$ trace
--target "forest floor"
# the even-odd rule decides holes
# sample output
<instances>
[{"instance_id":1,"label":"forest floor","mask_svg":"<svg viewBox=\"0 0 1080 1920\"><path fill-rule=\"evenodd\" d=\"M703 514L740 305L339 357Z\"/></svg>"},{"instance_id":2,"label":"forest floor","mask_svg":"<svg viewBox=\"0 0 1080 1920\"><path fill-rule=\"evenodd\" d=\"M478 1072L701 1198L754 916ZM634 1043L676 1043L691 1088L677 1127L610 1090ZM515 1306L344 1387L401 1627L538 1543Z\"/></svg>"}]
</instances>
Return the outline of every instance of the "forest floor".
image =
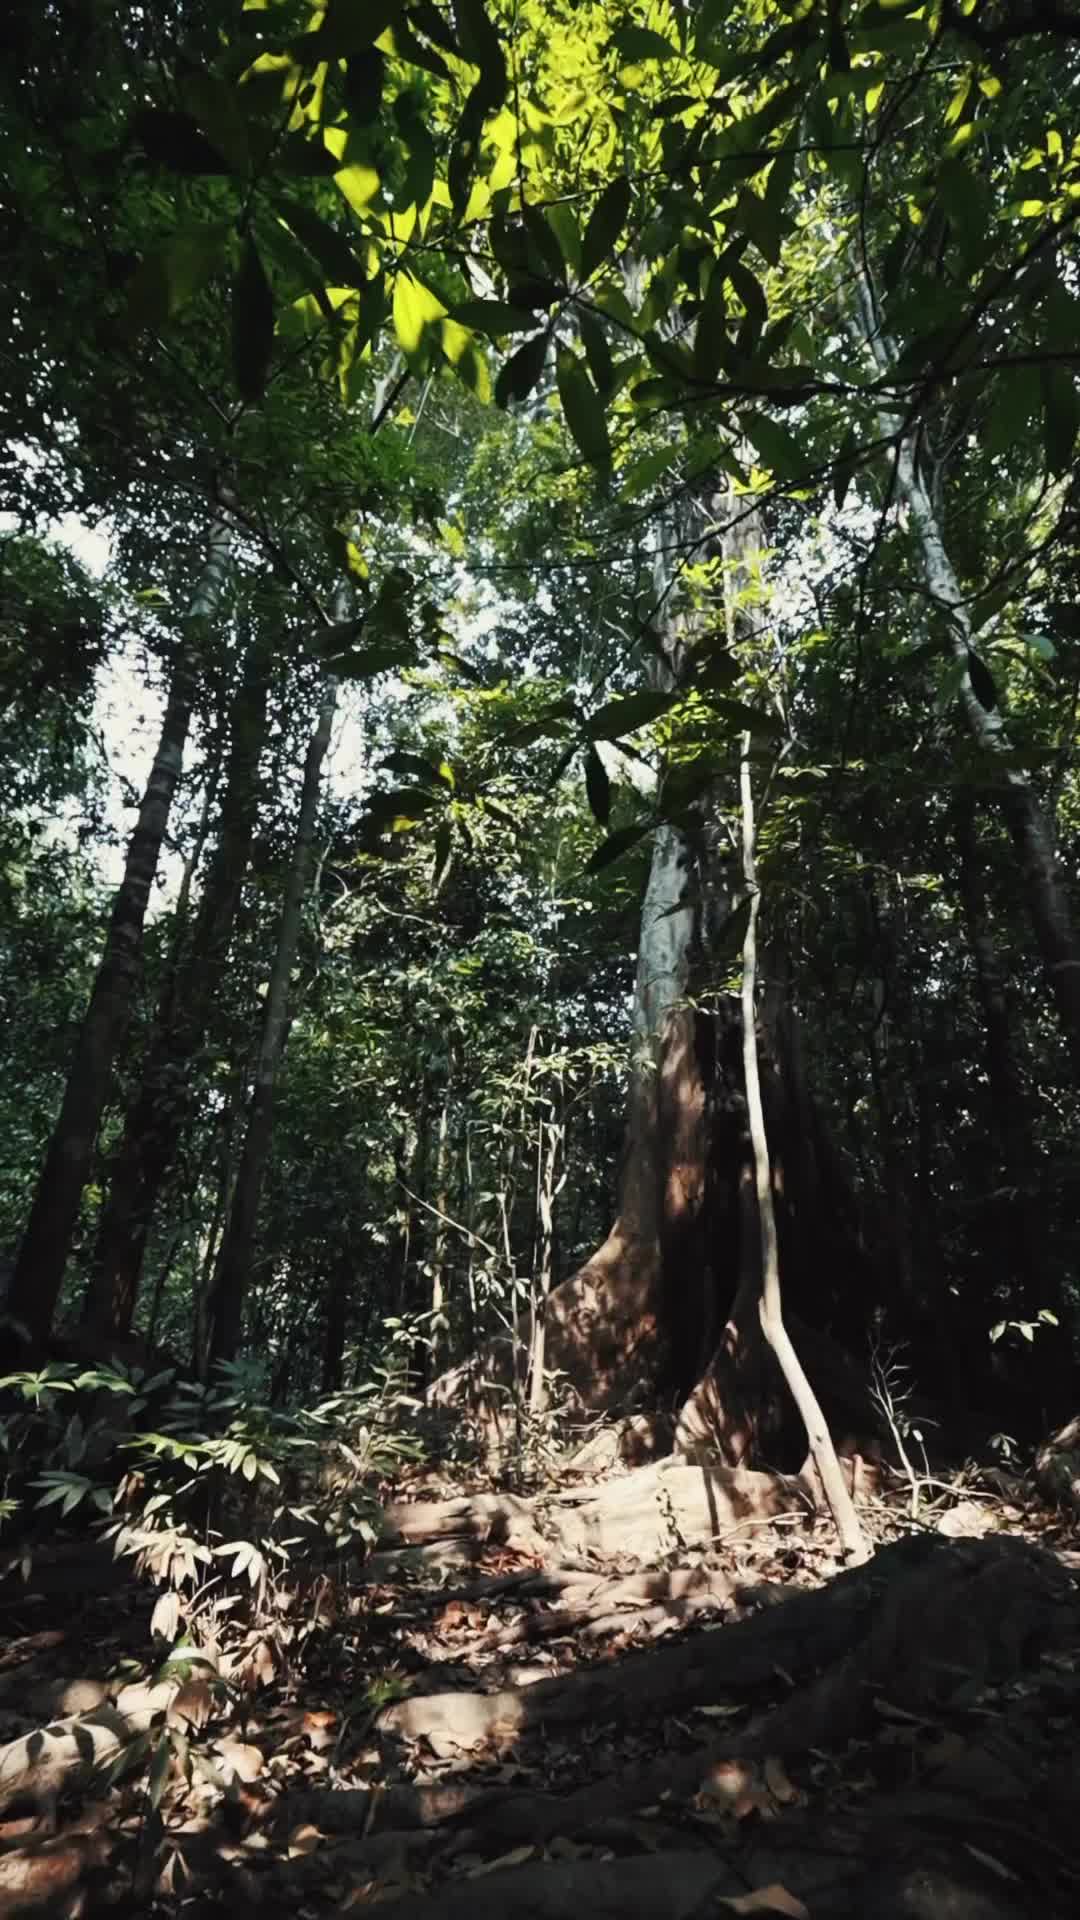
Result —
<instances>
[{"instance_id":1,"label":"forest floor","mask_svg":"<svg viewBox=\"0 0 1080 1920\"><path fill-rule=\"evenodd\" d=\"M691 1467L579 1469L527 1499L426 1471L397 1490L383 1545L364 1566L278 1587L229 1639L161 1672L150 1629L154 1595L82 1548L40 1557L27 1581L0 1590L0 1913L215 1915L328 1915L391 1903L396 1920L480 1920L495 1915L691 1920L731 1910L854 1920L1009 1920L1080 1912L1080 1534L1020 1483L975 1473L928 1493L914 1529L906 1489L881 1487L861 1508L878 1550L867 1568L841 1570L831 1532L796 1482L729 1475L705 1537L687 1521ZM640 1517L651 1505L660 1519L646 1539ZM621 1514L630 1546L614 1547Z\"/></svg>"}]
</instances>

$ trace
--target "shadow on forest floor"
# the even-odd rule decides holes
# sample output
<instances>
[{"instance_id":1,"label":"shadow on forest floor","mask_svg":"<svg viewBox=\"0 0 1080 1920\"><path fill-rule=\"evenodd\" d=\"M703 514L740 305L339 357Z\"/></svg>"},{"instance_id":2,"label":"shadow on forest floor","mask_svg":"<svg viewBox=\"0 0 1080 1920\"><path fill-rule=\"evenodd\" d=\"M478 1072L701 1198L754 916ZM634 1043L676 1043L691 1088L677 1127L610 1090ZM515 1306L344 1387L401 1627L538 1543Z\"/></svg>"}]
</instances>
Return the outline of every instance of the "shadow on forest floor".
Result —
<instances>
[{"instance_id":1,"label":"shadow on forest floor","mask_svg":"<svg viewBox=\"0 0 1080 1920\"><path fill-rule=\"evenodd\" d=\"M1038 1507L982 1492L943 1501L917 1534L883 1493L866 1509L879 1548L868 1568L838 1572L828 1529L801 1504L737 1521L707 1547L670 1546L641 1566L622 1554L544 1552L546 1501L464 1493L417 1479L410 1493L444 1498L393 1510L436 1529L427 1544L379 1554L353 1582L322 1577L218 1650L156 1679L148 1665L151 1597L94 1555L45 1556L26 1585L0 1587L0 1912L214 1914L331 1914L383 1902L402 1920L510 1914L684 1920L727 1911L962 1920L1007 1920L1080 1911L1080 1623L1075 1529Z\"/></svg>"}]
</instances>

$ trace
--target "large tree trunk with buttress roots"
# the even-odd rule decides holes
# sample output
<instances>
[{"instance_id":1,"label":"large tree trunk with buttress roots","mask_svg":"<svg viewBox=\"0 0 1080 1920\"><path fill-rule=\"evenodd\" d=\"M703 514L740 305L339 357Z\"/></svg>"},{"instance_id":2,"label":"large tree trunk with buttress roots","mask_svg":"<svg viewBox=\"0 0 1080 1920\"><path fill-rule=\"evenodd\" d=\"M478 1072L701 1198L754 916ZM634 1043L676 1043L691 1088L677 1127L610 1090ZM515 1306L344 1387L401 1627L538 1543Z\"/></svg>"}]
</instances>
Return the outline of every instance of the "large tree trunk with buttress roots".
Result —
<instances>
[{"instance_id":1,"label":"large tree trunk with buttress roots","mask_svg":"<svg viewBox=\"0 0 1080 1920\"><path fill-rule=\"evenodd\" d=\"M598 1251L546 1298L545 1361L588 1409L681 1408L675 1432L681 1450L736 1465L755 1459L798 1467L806 1441L762 1336L758 1310L761 1282L760 1249L742 1062L742 1031L738 996L714 991L733 963L724 927L737 899L719 820L720 796L705 796L692 832L667 823L657 828L641 918L624 1148L616 1219ZM830 1338L826 1323L843 1317L857 1287L859 1260L849 1195L836 1203L837 1156L822 1149L822 1127L803 1081L787 964L767 965L761 1032L763 1090L774 1159L773 1179L792 1331L827 1413L865 1431L872 1417L860 1373ZM513 1354L505 1344L488 1348L434 1383L428 1399L438 1407L470 1400L476 1413L498 1428L501 1397L513 1383ZM672 621L668 654L674 681L692 650L692 634Z\"/></svg>"}]
</instances>

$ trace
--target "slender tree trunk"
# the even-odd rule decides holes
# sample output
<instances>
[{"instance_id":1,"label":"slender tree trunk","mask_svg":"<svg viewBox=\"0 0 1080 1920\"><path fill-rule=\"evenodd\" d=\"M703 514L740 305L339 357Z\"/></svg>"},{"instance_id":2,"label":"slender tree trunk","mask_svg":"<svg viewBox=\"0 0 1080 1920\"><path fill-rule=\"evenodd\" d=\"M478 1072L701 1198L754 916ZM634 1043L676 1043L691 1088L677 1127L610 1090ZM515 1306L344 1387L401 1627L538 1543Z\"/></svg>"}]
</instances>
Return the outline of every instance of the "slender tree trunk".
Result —
<instances>
[{"instance_id":1,"label":"slender tree trunk","mask_svg":"<svg viewBox=\"0 0 1080 1920\"><path fill-rule=\"evenodd\" d=\"M337 682L329 680L323 693L317 721L306 755L295 843L278 930L277 944L267 991L262 1030L240 1164L214 1276L209 1307L208 1362L233 1359L240 1345L244 1299L253 1261L258 1212L272 1136L275 1084L287 1036L291 976L300 934L303 904L311 873L323 765L330 742L337 697Z\"/></svg>"},{"instance_id":2,"label":"slender tree trunk","mask_svg":"<svg viewBox=\"0 0 1080 1920\"><path fill-rule=\"evenodd\" d=\"M446 1303L447 1229L450 1201L449 1185L450 1163L450 1112L453 1093L453 1060L448 1063L446 1084L444 1088L436 1139L435 1178L435 1204L437 1211L434 1230L431 1269L430 1320L430 1339L427 1356L427 1377L432 1379L439 1370L440 1356L446 1350L447 1338Z\"/></svg>"},{"instance_id":3,"label":"slender tree trunk","mask_svg":"<svg viewBox=\"0 0 1080 1920\"><path fill-rule=\"evenodd\" d=\"M321 1382L321 1392L326 1395L338 1392L342 1386L344 1354L347 1336L353 1267L352 1257L341 1251L333 1261L329 1278L326 1299L326 1323Z\"/></svg>"},{"instance_id":4,"label":"slender tree trunk","mask_svg":"<svg viewBox=\"0 0 1080 1920\"><path fill-rule=\"evenodd\" d=\"M784 1324L773 1182L760 1081L756 1012L757 928L760 900L755 857L755 826L750 757L751 737L748 732L743 739L740 774L743 873L751 905L743 947L741 995L744 1075L753 1155L755 1196L760 1242L761 1285L760 1324L805 1426L810 1450L846 1557L852 1564L863 1564L871 1554L843 1476L821 1407Z\"/></svg>"},{"instance_id":5,"label":"slender tree trunk","mask_svg":"<svg viewBox=\"0 0 1080 1920\"><path fill-rule=\"evenodd\" d=\"M1057 860L1052 830L1027 774L1016 767L1000 709L982 704L969 671L974 634L969 601L962 591L946 545L933 500L919 470L915 438L910 432L900 438L896 452L896 478L921 554L928 590L946 617L951 650L960 672L960 700L970 733L997 774L1000 804L1019 859L1026 905L1076 1077L1080 1079L1080 944L1075 935L1068 887ZM864 274L858 278L858 315L860 328L880 373L888 376L895 357L881 326L874 294Z\"/></svg>"},{"instance_id":6,"label":"slender tree trunk","mask_svg":"<svg viewBox=\"0 0 1080 1920\"><path fill-rule=\"evenodd\" d=\"M148 900L182 766L191 717L203 630L216 612L222 596L230 553L230 533L220 520L211 529L207 557L175 659L158 746L127 855L124 875L114 902L104 951L81 1029L60 1112L41 1173L9 1293L7 1312L27 1329L32 1350L39 1350L51 1329L116 1056L128 1024L141 965L143 931Z\"/></svg>"},{"instance_id":7,"label":"slender tree trunk","mask_svg":"<svg viewBox=\"0 0 1080 1920\"><path fill-rule=\"evenodd\" d=\"M125 1336L131 1327L154 1210L190 1118L195 1092L195 1063L202 1048L224 974L242 888L249 861L258 801L258 762L265 741L268 688L268 661L266 643L258 636L248 650L233 710L230 755L217 839L194 925L181 931L182 954L160 1002L140 1088L128 1112L123 1134L113 1161L109 1193L99 1231L93 1271L84 1309L86 1321L111 1336Z\"/></svg>"},{"instance_id":8,"label":"slender tree trunk","mask_svg":"<svg viewBox=\"0 0 1080 1920\"><path fill-rule=\"evenodd\" d=\"M531 1343L529 1361L529 1409L535 1415L542 1413L546 1403L545 1363L546 1359L546 1309L552 1282L556 1201L565 1183L565 1124L559 1113L558 1103L562 1092L561 1079L546 1110L542 1108L538 1123L536 1205L536 1221L531 1286Z\"/></svg>"}]
</instances>

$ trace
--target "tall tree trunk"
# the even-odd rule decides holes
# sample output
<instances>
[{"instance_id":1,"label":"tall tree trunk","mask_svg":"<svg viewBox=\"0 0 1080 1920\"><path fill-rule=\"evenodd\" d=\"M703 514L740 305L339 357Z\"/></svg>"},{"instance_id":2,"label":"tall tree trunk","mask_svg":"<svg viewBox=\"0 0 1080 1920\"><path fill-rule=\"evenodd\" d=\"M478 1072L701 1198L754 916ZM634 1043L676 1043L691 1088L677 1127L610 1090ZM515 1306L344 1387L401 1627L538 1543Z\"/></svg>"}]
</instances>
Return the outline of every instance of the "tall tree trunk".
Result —
<instances>
[{"instance_id":1,"label":"tall tree trunk","mask_svg":"<svg viewBox=\"0 0 1080 1920\"><path fill-rule=\"evenodd\" d=\"M223 980L243 883L248 867L258 803L258 763L265 741L268 694L268 650L264 639L257 635L248 649L233 708L229 762L216 842L193 926L181 932L182 954L160 1001L140 1088L132 1104L112 1166L108 1198L100 1224L93 1271L84 1309L86 1321L106 1335L125 1336L130 1330L155 1207L189 1120L195 1095L195 1066Z\"/></svg>"},{"instance_id":2,"label":"tall tree trunk","mask_svg":"<svg viewBox=\"0 0 1080 1920\"><path fill-rule=\"evenodd\" d=\"M258 1212L272 1136L275 1084L287 1036L291 976L300 936L303 904L310 880L323 765L330 741L337 700L337 682L329 679L324 690L315 727L306 754L296 834L268 988L243 1147L209 1300L207 1362L234 1359L240 1343L244 1299L253 1261Z\"/></svg>"},{"instance_id":3,"label":"tall tree trunk","mask_svg":"<svg viewBox=\"0 0 1080 1920\"><path fill-rule=\"evenodd\" d=\"M113 1068L129 1020L140 971L146 908L182 767L204 634L222 598L231 547L230 533L223 520L211 528L207 555L174 660L159 741L112 911L105 947L79 1037L59 1116L48 1149L10 1288L6 1311L27 1330L31 1351L39 1351L51 1330Z\"/></svg>"},{"instance_id":4,"label":"tall tree trunk","mask_svg":"<svg viewBox=\"0 0 1080 1920\"><path fill-rule=\"evenodd\" d=\"M906 432L898 439L895 470L898 490L908 509L930 595L946 617L950 647L960 672L960 698L969 731L997 775L1000 805L1018 856L1026 906L1076 1077L1080 1080L1080 943L1076 938L1067 884L1057 861L1052 830L1027 774L1013 763L1012 751L1000 709L984 704L975 689L970 668L974 636L969 599L963 593L951 560L931 494L920 473L914 434ZM858 323L880 373L889 376L895 357L881 324L874 292L864 273L858 273ZM898 432L903 422L887 419L888 430Z\"/></svg>"},{"instance_id":5,"label":"tall tree trunk","mask_svg":"<svg viewBox=\"0 0 1080 1920\"><path fill-rule=\"evenodd\" d=\"M436 1138L435 1177L435 1202L436 1212L431 1263L430 1334L425 1370L429 1380L438 1372L440 1354L446 1350L448 1328L446 1316L447 1230L450 1202L449 1184L450 1168L450 1113L453 1094L453 1058L449 1058Z\"/></svg>"}]
</instances>

